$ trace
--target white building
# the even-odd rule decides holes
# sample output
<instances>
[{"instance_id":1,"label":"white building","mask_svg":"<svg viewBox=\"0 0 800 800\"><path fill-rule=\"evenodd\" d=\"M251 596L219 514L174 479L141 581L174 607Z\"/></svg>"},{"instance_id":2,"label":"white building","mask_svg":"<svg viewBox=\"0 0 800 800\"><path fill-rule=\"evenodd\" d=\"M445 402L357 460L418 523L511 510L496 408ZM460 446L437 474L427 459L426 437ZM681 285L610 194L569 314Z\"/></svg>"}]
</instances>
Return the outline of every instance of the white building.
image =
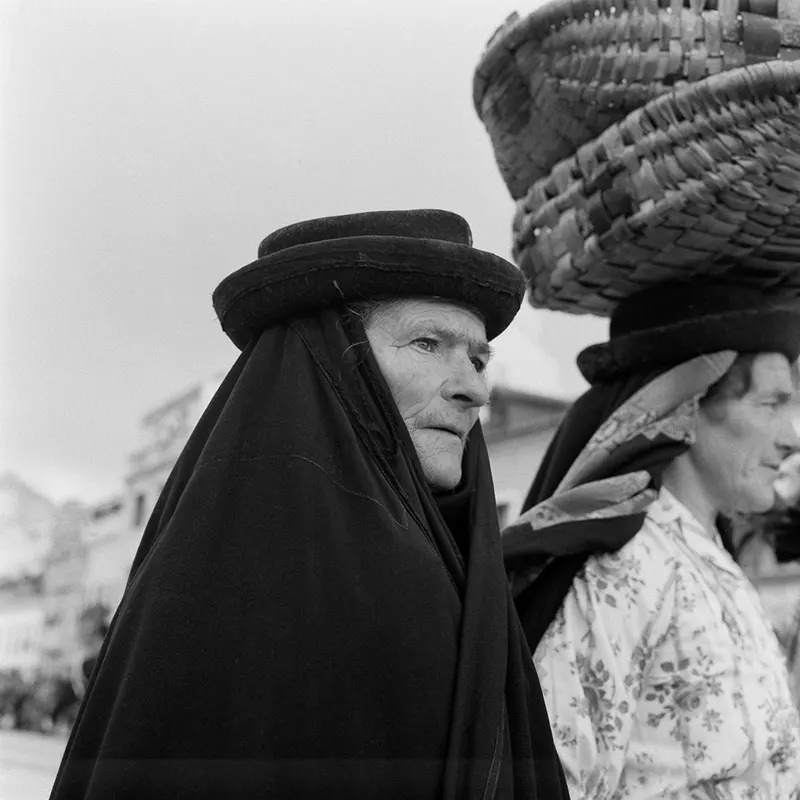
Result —
<instances>
[{"instance_id":1,"label":"white building","mask_svg":"<svg viewBox=\"0 0 800 800\"><path fill-rule=\"evenodd\" d=\"M5 473L0 479L0 671L18 670L24 674L35 670L40 662L45 612L43 601L43 576L47 555L51 546L58 510L56 505L37 492L16 476Z\"/></svg>"},{"instance_id":2,"label":"white building","mask_svg":"<svg viewBox=\"0 0 800 800\"><path fill-rule=\"evenodd\" d=\"M57 510L56 505L12 474L6 473L0 477L0 579L19 579L26 575L36 575L41 573L46 555L51 545L53 527Z\"/></svg>"},{"instance_id":3,"label":"white building","mask_svg":"<svg viewBox=\"0 0 800 800\"><path fill-rule=\"evenodd\" d=\"M528 392L499 386L494 389L490 406L482 413L481 418L491 466L501 525L508 523L518 516L523 502L554 433L571 402Z\"/></svg>"},{"instance_id":4,"label":"white building","mask_svg":"<svg viewBox=\"0 0 800 800\"><path fill-rule=\"evenodd\" d=\"M43 638L44 620L45 612L40 594L4 599L0 608L0 671L19 670L24 676L32 673L38 668L41 660L41 645Z\"/></svg>"}]
</instances>

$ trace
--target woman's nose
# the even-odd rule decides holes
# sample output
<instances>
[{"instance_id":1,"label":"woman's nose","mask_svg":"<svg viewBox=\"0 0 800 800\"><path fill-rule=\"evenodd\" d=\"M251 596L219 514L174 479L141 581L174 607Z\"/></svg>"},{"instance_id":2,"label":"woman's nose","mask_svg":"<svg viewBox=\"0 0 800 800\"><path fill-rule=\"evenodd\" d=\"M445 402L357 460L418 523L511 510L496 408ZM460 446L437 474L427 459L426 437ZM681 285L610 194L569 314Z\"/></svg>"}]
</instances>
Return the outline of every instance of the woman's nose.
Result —
<instances>
[{"instance_id":1,"label":"woman's nose","mask_svg":"<svg viewBox=\"0 0 800 800\"><path fill-rule=\"evenodd\" d=\"M479 373L471 359L467 358L462 359L458 358L452 366L453 373L444 385L445 398L459 402L469 407L481 407L487 404L490 398L490 390L487 377L483 371Z\"/></svg>"},{"instance_id":2,"label":"woman's nose","mask_svg":"<svg viewBox=\"0 0 800 800\"><path fill-rule=\"evenodd\" d=\"M800 439L794 419L794 415L791 416L787 415L780 430L778 440L778 447L783 459L795 452L800 451Z\"/></svg>"}]
</instances>

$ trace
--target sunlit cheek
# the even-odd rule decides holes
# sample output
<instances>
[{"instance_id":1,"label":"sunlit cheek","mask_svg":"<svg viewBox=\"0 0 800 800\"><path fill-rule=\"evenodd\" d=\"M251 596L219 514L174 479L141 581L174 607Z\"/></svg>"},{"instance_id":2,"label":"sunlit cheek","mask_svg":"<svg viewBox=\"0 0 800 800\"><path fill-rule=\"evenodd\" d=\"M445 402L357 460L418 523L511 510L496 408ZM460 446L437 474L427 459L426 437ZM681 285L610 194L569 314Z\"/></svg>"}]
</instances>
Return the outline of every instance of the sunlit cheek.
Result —
<instances>
[{"instance_id":1,"label":"sunlit cheek","mask_svg":"<svg viewBox=\"0 0 800 800\"><path fill-rule=\"evenodd\" d=\"M388 382L395 402L409 427L413 427L413 419L429 405L435 393L431 387L433 382L425 370L421 369L415 369L413 364L407 364L402 370L396 369Z\"/></svg>"},{"instance_id":2,"label":"sunlit cheek","mask_svg":"<svg viewBox=\"0 0 800 800\"><path fill-rule=\"evenodd\" d=\"M413 418L424 406L424 402L419 392L412 381L405 379L390 381L389 386L393 398L404 419Z\"/></svg>"},{"instance_id":3,"label":"sunlit cheek","mask_svg":"<svg viewBox=\"0 0 800 800\"><path fill-rule=\"evenodd\" d=\"M764 464L760 451L751 454L743 464L739 474L740 478L738 485L734 487L738 510L753 513L758 513L768 510L774 500L776 473Z\"/></svg>"},{"instance_id":4,"label":"sunlit cheek","mask_svg":"<svg viewBox=\"0 0 800 800\"><path fill-rule=\"evenodd\" d=\"M439 433L428 430L412 431L412 439L424 474L427 480L431 485L444 489L454 488L459 482L461 478L461 463L463 452L463 446L458 439L445 433Z\"/></svg>"}]
</instances>

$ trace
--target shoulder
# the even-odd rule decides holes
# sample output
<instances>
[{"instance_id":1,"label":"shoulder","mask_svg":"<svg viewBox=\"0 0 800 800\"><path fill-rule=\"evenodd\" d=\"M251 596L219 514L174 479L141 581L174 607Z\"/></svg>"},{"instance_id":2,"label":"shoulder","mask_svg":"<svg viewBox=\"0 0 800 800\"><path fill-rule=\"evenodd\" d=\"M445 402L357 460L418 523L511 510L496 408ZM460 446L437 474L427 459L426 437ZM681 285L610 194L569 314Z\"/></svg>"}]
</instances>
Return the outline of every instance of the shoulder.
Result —
<instances>
[{"instance_id":1,"label":"shoulder","mask_svg":"<svg viewBox=\"0 0 800 800\"><path fill-rule=\"evenodd\" d=\"M668 594L677 574L679 555L676 539L680 532L677 522L673 525L664 520L658 499L650 509L639 531L625 545L615 552L594 554L588 559L584 568L577 577L573 588L576 593L591 594L596 602L631 611L634 607L649 608L662 603Z\"/></svg>"},{"instance_id":2,"label":"shoulder","mask_svg":"<svg viewBox=\"0 0 800 800\"><path fill-rule=\"evenodd\" d=\"M537 651L538 658L550 658L562 650L593 652L603 640L624 660L623 654L649 650L664 638L676 611L676 589L679 567L679 553L675 534L664 528L659 518L659 510L655 508L654 513L648 513L638 533L620 549L614 552L592 554L575 578Z\"/></svg>"},{"instance_id":3,"label":"shoulder","mask_svg":"<svg viewBox=\"0 0 800 800\"><path fill-rule=\"evenodd\" d=\"M591 555L576 576L537 651L537 655L543 655L546 650L594 648L602 638L614 643L613 649L619 651L655 646L665 636L676 611L676 589L682 562L680 522L669 505L660 494L651 506L639 531L622 547L616 551Z\"/></svg>"}]
</instances>

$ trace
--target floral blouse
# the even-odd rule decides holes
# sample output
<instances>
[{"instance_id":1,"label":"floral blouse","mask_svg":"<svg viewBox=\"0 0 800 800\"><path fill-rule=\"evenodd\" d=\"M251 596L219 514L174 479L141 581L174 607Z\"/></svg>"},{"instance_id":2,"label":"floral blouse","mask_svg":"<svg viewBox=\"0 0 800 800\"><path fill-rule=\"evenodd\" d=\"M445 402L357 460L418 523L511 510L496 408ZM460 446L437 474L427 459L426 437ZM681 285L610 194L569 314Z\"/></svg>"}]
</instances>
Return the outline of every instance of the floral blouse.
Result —
<instances>
[{"instance_id":1,"label":"floral blouse","mask_svg":"<svg viewBox=\"0 0 800 800\"><path fill-rule=\"evenodd\" d=\"M573 800L628 798L800 800L800 722L790 694L784 658L754 588L720 544L668 491L662 489L640 532L618 552L590 557L534 655L558 748Z\"/></svg>"}]
</instances>

